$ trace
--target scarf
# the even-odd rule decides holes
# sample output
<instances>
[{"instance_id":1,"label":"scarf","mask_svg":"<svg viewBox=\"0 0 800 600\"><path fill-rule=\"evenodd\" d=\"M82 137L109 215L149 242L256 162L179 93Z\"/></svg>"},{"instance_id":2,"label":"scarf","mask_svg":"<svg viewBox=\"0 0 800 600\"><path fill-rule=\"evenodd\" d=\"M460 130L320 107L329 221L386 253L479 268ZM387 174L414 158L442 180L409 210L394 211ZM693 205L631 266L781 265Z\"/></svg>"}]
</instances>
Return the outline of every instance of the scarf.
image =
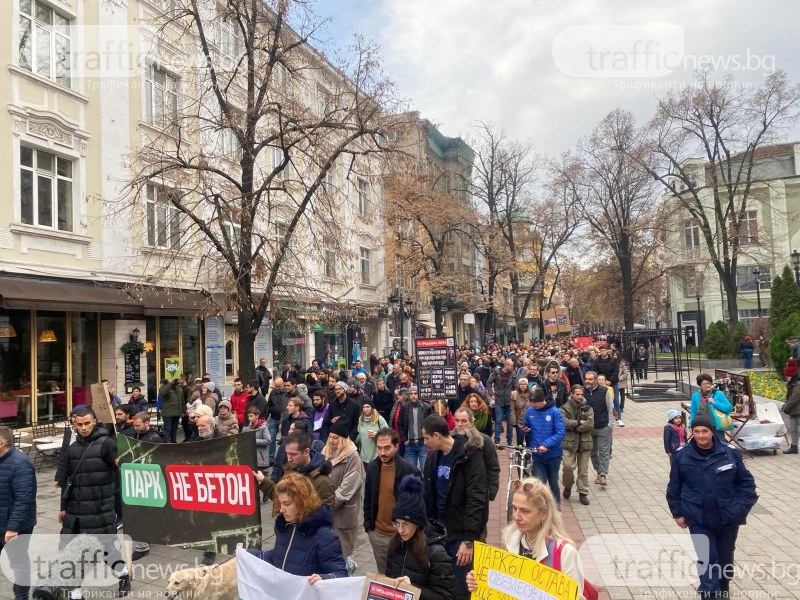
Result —
<instances>
[{"instance_id":1,"label":"scarf","mask_svg":"<svg viewBox=\"0 0 800 600\"><path fill-rule=\"evenodd\" d=\"M487 424L488 420L488 412L479 411L479 412L474 413L474 427L480 431L484 430Z\"/></svg>"},{"instance_id":2,"label":"scarf","mask_svg":"<svg viewBox=\"0 0 800 600\"><path fill-rule=\"evenodd\" d=\"M679 437L679 445L685 445L685 439L686 433L683 427L681 426L670 423L670 426L675 430Z\"/></svg>"},{"instance_id":3,"label":"scarf","mask_svg":"<svg viewBox=\"0 0 800 600\"><path fill-rule=\"evenodd\" d=\"M349 438L346 438L346 445L342 448L340 448L337 455L333 457L333 451L327 444L322 451L324 457L331 461L333 467L348 458L351 454L359 452L356 446Z\"/></svg>"}]
</instances>

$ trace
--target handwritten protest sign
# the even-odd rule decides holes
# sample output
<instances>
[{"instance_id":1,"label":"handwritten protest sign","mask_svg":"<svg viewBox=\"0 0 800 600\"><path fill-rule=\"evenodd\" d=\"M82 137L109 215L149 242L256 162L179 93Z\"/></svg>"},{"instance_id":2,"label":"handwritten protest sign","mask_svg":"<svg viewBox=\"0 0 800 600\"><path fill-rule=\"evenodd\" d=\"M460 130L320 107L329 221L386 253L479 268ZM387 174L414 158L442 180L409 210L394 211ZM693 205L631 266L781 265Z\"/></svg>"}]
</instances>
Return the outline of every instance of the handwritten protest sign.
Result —
<instances>
[{"instance_id":1,"label":"handwritten protest sign","mask_svg":"<svg viewBox=\"0 0 800 600\"><path fill-rule=\"evenodd\" d=\"M577 582L566 575L535 560L505 551L482 543L475 542L474 569L478 589L472 593L472 600L577 600L580 596Z\"/></svg>"}]
</instances>

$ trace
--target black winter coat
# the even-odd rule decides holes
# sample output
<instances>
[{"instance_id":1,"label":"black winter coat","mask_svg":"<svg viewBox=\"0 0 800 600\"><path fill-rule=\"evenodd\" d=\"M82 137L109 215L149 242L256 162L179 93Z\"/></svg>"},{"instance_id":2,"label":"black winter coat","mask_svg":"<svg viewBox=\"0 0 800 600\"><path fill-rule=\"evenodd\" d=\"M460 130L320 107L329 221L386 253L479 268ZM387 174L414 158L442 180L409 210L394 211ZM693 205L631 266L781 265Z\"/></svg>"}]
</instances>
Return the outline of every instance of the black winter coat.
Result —
<instances>
[{"instance_id":1,"label":"black winter coat","mask_svg":"<svg viewBox=\"0 0 800 600\"><path fill-rule=\"evenodd\" d=\"M115 439L109 436L105 429L97 426L87 438L79 437L67 448L67 477L72 479L73 483L69 498L61 498L61 509L66 512L62 525L62 533L69 533L75 531L82 533L115 533L114 495L117 476L117 449ZM84 450L88 454L76 474L76 470Z\"/></svg>"},{"instance_id":2,"label":"black winter coat","mask_svg":"<svg viewBox=\"0 0 800 600\"><path fill-rule=\"evenodd\" d=\"M349 436L351 440L355 441L358 436L358 421L362 410L361 405L348 396L342 404L336 397L330 404L329 409L324 419L323 428L329 432L333 417L346 417L350 425L350 432Z\"/></svg>"},{"instance_id":3,"label":"black winter coat","mask_svg":"<svg viewBox=\"0 0 800 600\"><path fill-rule=\"evenodd\" d=\"M454 455L452 459L444 521L447 533L447 541L480 541L484 527L488 519L488 481L484 461L479 448L467 448L465 437L456 436L451 451ZM438 498L436 488L437 463L442 451L428 452L424 469L426 511L429 518L436 518Z\"/></svg>"},{"instance_id":4,"label":"black winter coat","mask_svg":"<svg viewBox=\"0 0 800 600\"><path fill-rule=\"evenodd\" d=\"M22 532L33 529L36 523L36 503L37 483L34 469L29 457L13 446L7 453L0 458L0 536L6 531Z\"/></svg>"},{"instance_id":5,"label":"black winter coat","mask_svg":"<svg viewBox=\"0 0 800 600\"><path fill-rule=\"evenodd\" d=\"M364 498L363 505L364 517L363 521L365 531L370 531L375 527L374 522L377 515L379 498L380 478L380 472L382 464L380 458L376 458L367 465L364 487ZM420 476L418 469L413 465L401 457L397 454L395 458L396 464L396 469L394 489L394 495L396 499L399 494L399 487L400 483L406 475L411 475Z\"/></svg>"},{"instance_id":6,"label":"black winter coat","mask_svg":"<svg viewBox=\"0 0 800 600\"><path fill-rule=\"evenodd\" d=\"M245 415L248 408L254 407L258 408L261 416L267 418L273 415L268 415L267 402L259 390L255 395L249 395L247 401L246 400ZM280 419L280 415L274 418L278 420Z\"/></svg>"},{"instance_id":7,"label":"black winter coat","mask_svg":"<svg viewBox=\"0 0 800 600\"><path fill-rule=\"evenodd\" d=\"M420 600L435 600L456 599L456 589L451 560L444 547L445 539L444 527L439 523L434 521L429 523L426 531L428 546L428 558L429 564L425 567L418 564L413 555L409 553L406 544L401 541L397 552L388 554L387 559L386 576L392 579L407 575L413 585L421 589Z\"/></svg>"},{"instance_id":8,"label":"black winter coat","mask_svg":"<svg viewBox=\"0 0 800 600\"><path fill-rule=\"evenodd\" d=\"M385 388L383 391L375 391L372 397L376 408L380 414L388 424L390 419L390 414L394 401L393 392Z\"/></svg>"},{"instance_id":9,"label":"black winter coat","mask_svg":"<svg viewBox=\"0 0 800 600\"><path fill-rule=\"evenodd\" d=\"M414 404L410 401L403 404L401 410L398 422L399 433L403 443L410 440L409 433L409 429L411 425L411 416L410 414L413 409ZM415 409L421 412L418 421L419 426L420 442L422 437L422 423L425 418L434 413L430 404L421 400L418 403L419 408Z\"/></svg>"}]
</instances>

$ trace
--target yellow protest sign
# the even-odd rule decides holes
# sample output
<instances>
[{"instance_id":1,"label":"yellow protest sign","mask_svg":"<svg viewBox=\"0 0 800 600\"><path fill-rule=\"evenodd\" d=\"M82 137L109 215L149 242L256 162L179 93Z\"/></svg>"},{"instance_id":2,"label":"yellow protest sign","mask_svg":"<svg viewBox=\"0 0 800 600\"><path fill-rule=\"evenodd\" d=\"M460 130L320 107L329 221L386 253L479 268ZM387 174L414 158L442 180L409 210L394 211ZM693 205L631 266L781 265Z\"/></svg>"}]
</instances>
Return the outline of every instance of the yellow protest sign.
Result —
<instances>
[{"instance_id":1,"label":"yellow protest sign","mask_svg":"<svg viewBox=\"0 0 800 600\"><path fill-rule=\"evenodd\" d=\"M477 590L472 593L471 600L578 600L580 593L577 582L566 575L535 560L478 542L474 546L474 568Z\"/></svg>"}]
</instances>

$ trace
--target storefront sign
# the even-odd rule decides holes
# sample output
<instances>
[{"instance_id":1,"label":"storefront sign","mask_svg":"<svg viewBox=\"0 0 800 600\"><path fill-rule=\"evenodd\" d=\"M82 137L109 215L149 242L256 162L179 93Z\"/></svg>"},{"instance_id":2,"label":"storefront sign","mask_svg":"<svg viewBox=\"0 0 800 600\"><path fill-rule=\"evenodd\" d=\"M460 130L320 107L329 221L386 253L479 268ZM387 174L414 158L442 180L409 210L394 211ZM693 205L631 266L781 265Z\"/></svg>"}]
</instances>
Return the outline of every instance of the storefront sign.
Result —
<instances>
[{"instance_id":1,"label":"storefront sign","mask_svg":"<svg viewBox=\"0 0 800 600\"><path fill-rule=\"evenodd\" d=\"M272 360L272 329L269 321L269 317L265 315L260 326L255 338L255 357L257 362L262 358L267 359L269 365Z\"/></svg>"},{"instance_id":2,"label":"storefront sign","mask_svg":"<svg viewBox=\"0 0 800 600\"><path fill-rule=\"evenodd\" d=\"M446 399L455 398L457 394L456 359L454 338L448 337L446 338L437 338L415 339L415 355L417 359L417 381L418 393L420 400L430 401L439 398Z\"/></svg>"},{"instance_id":3,"label":"storefront sign","mask_svg":"<svg viewBox=\"0 0 800 600\"><path fill-rule=\"evenodd\" d=\"M255 433L247 432L223 438L180 444L158 444L143 442L124 436L116 436L120 463L121 494L124 507L126 533L134 539L160 544L179 545L231 554L237 541L246 545L259 545L261 533L259 493L252 472L255 467L256 448Z\"/></svg>"},{"instance_id":4,"label":"storefront sign","mask_svg":"<svg viewBox=\"0 0 800 600\"><path fill-rule=\"evenodd\" d=\"M133 384L138 384L141 378L140 369L141 368L140 355L138 352L129 352L124 355L124 374L126 390L126 393L131 393Z\"/></svg>"},{"instance_id":5,"label":"storefront sign","mask_svg":"<svg viewBox=\"0 0 800 600\"><path fill-rule=\"evenodd\" d=\"M468 314L464 314L464 316L463 320L464 324L475 324L475 314L473 313L466 313Z\"/></svg>"},{"instance_id":6,"label":"storefront sign","mask_svg":"<svg viewBox=\"0 0 800 600\"><path fill-rule=\"evenodd\" d=\"M502 550L479 542L475 542L474 575L478 587L472 597L490 600L509 600L521 598L544 598L556 600L578 600L580 595L577 582L566 575L530 558Z\"/></svg>"},{"instance_id":7,"label":"storefront sign","mask_svg":"<svg viewBox=\"0 0 800 600\"><path fill-rule=\"evenodd\" d=\"M206 370L211 376L212 381L223 383L225 380L225 334L224 317L213 317L205 317L206 363Z\"/></svg>"}]
</instances>

